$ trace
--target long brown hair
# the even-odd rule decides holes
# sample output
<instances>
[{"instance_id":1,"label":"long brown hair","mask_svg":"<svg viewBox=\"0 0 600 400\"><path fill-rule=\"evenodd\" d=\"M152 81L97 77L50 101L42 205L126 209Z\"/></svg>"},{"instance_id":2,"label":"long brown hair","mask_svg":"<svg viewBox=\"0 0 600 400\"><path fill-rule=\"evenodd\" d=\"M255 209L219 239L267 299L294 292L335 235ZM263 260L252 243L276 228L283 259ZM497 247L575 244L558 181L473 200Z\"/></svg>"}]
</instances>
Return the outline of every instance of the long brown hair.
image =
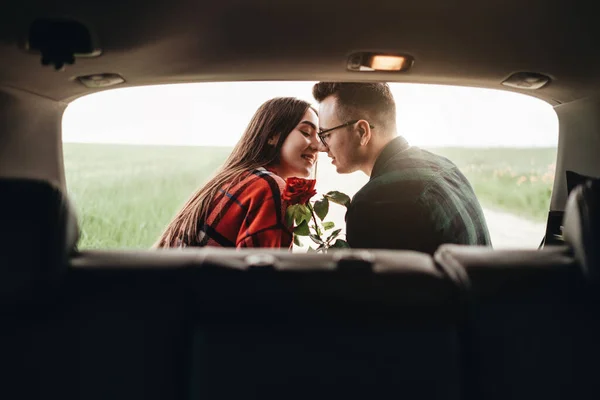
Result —
<instances>
[{"instance_id":1,"label":"long brown hair","mask_svg":"<svg viewBox=\"0 0 600 400\"><path fill-rule=\"evenodd\" d=\"M292 130L301 122L302 118L311 105L307 102L294 98L286 97L272 99L262 104L255 113L245 130L240 140L236 145L224 164L206 184L195 192L173 219L154 246L157 248L178 246L178 240L192 240L198 236L198 228L208 216L211 204L218 191L226 185L233 185L241 180L247 172L260 167L278 163L283 143ZM275 146L268 144L269 140L279 134L279 138Z\"/></svg>"}]
</instances>

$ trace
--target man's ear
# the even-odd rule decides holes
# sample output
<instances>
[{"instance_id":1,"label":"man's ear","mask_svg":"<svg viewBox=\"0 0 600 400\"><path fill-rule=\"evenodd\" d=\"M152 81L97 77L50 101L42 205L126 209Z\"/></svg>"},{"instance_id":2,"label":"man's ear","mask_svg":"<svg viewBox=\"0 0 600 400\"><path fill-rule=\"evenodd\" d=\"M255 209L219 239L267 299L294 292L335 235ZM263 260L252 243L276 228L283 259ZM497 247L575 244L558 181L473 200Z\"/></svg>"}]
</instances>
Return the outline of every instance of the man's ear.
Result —
<instances>
[{"instance_id":1,"label":"man's ear","mask_svg":"<svg viewBox=\"0 0 600 400\"><path fill-rule=\"evenodd\" d=\"M268 145L275 146L277 145L280 135L281 134L277 133L269 138L267 142Z\"/></svg>"},{"instance_id":2,"label":"man's ear","mask_svg":"<svg viewBox=\"0 0 600 400\"><path fill-rule=\"evenodd\" d=\"M372 137L372 132L368 122L364 120L359 120L357 123L357 127L360 138L360 142L361 146L363 146L367 145L370 141Z\"/></svg>"}]
</instances>

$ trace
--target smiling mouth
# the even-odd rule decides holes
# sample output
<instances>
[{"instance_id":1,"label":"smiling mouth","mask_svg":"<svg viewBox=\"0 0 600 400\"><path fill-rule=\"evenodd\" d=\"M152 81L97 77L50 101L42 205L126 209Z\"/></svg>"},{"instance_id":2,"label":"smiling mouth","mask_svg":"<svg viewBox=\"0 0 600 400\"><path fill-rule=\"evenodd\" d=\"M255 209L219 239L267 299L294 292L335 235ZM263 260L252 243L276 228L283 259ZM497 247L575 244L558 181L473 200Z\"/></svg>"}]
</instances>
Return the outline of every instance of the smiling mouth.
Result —
<instances>
[{"instance_id":1,"label":"smiling mouth","mask_svg":"<svg viewBox=\"0 0 600 400\"><path fill-rule=\"evenodd\" d=\"M312 164L316 161L316 157L312 155L302 155L302 158L308 161Z\"/></svg>"}]
</instances>

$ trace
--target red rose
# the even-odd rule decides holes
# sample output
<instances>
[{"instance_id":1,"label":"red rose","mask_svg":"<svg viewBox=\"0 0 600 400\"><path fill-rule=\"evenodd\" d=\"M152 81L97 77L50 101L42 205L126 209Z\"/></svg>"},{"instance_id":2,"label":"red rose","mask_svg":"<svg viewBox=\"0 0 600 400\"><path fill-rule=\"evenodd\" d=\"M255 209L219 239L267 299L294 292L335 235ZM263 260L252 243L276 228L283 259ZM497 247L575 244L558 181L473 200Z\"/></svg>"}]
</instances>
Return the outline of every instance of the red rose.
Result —
<instances>
[{"instance_id":1,"label":"red rose","mask_svg":"<svg viewBox=\"0 0 600 400\"><path fill-rule=\"evenodd\" d=\"M306 204L310 199L313 196L317 193L314 188L316 183L316 179L306 179L293 177L286 179L286 187L282 196L284 200L288 201L291 205L300 204Z\"/></svg>"}]
</instances>

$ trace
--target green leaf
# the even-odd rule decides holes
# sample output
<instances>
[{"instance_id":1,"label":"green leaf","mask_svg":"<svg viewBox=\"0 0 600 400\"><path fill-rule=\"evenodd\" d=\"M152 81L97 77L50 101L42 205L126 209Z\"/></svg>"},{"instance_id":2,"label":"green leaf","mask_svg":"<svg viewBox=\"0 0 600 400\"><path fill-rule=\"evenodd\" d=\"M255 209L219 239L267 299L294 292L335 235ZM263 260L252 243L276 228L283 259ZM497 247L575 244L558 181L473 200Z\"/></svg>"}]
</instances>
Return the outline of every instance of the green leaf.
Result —
<instances>
[{"instance_id":1,"label":"green leaf","mask_svg":"<svg viewBox=\"0 0 600 400\"><path fill-rule=\"evenodd\" d=\"M295 215L297 207L297 205L292 205L287 208L286 211L285 217L286 225L291 228L294 224Z\"/></svg>"},{"instance_id":2,"label":"green leaf","mask_svg":"<svg viewBox=\"0 0 600 400\"><path fill-rule=\"evenodd\" d=\"M318 236L313 234L310 234L309 237L317 244L322 245L324 243L322 239Z\"/></svg>"},{"instance_id":3,"label":"green leaf","mask_svg":"<svg viewBox=\"0 0 600 400\"><path fill-rule=\"evenodd\" d=\"M331 201L337 204L347 207L349 206L351 201L349 196L341 192L337 191L331 191L324 195L327 198Z\"/></svg>"},{"instance_id":4,"label":"green leaf","mask_svg":"<svg viewBox=\"0 0 600 400\"><path fill-rule=\"evenodd\" d=\"M317 200L314 205L314 209L315 213L319 218L321 221L325 218L328 213L329 209L329 201L326 196L321 199L322 200Z\"/></svg>"},{"instance_id":5,"label":"green leaf","mask_svg":"<svg viewBox=\"0 0 600 400\"><path fill-rule=\"evenodd\" d=\"M324 234L323 233L320 227L313 224L311 226L316 235L320 237Z\"/></svg>"},{"instance_id":6,"label":"green leaf","mask_svg":"<svg viewBox=\"0 0 600 400\"><path fill-rule=\"evenodd\" d=\"M297 225L300 225L303 221L309 222L312 216L310 209L307 206L302 204L298 204L294 215L294 219Z\"/></svg>"},{"instance_id":7,"label":"green leaf","mask_svg":"<svg viewBox=\"0 0 600 400\"><path fill-rule=\"evenodd\" d=\"M298 226L294 228L294 234L297 235L302 236L306 236L310 235L310 231L309 229L308 222L306 221L301 222Z\"/></svg>"},{"instance_id":8,"label":"green leaf","mask_svg":"<svg viewBox=\"0 0 600 400\"><path fill-rule=\"evenodd\" d=\"M341 239L337 239L336 242L329 248L350 248L350 247L347 242Z\"/></svg>"},{"instance_id":9,"label":"green leaf","mask_svg":"<svg viewBox=\"0 0 600 400\"><path fill-rule=\"evenodd\" d=\"M300 242L299 237L298 235L294 235L293 238L294 244L299 247L302 247L302 243Z\"/></svg>"},{"instance_id":10,"label":"green leaf","mask_svg":"<svg viewBox=\"0 0 600 400\"><path fill-rule=\"evenodd\" d=\"M333 222L325 222L323 223L323 227L326 231L327 230L331 229L335 227L335 223Z\"/></svg>"},{"instance_id":11,"label":"green leaf","mask_svg":"<svg viewBox=\"0 0 600 400\"><path fill-rule=\"evenodd\" d=\"M338 236L342 230L343 229L338 229L334 231L333 231L329 237L328 237L326 241L329 242Z\"/></svg>"},{"instance_id":12,"label":"green leaf","mask_svg":"<svg viewBox=\"0 0 600 400\"><path fill-rule=\"evenodd\" d=\"M315 249L309 246L308 251L307 249L307 253L315 253L316 251Z\"/></svg>"}]
</instances>

